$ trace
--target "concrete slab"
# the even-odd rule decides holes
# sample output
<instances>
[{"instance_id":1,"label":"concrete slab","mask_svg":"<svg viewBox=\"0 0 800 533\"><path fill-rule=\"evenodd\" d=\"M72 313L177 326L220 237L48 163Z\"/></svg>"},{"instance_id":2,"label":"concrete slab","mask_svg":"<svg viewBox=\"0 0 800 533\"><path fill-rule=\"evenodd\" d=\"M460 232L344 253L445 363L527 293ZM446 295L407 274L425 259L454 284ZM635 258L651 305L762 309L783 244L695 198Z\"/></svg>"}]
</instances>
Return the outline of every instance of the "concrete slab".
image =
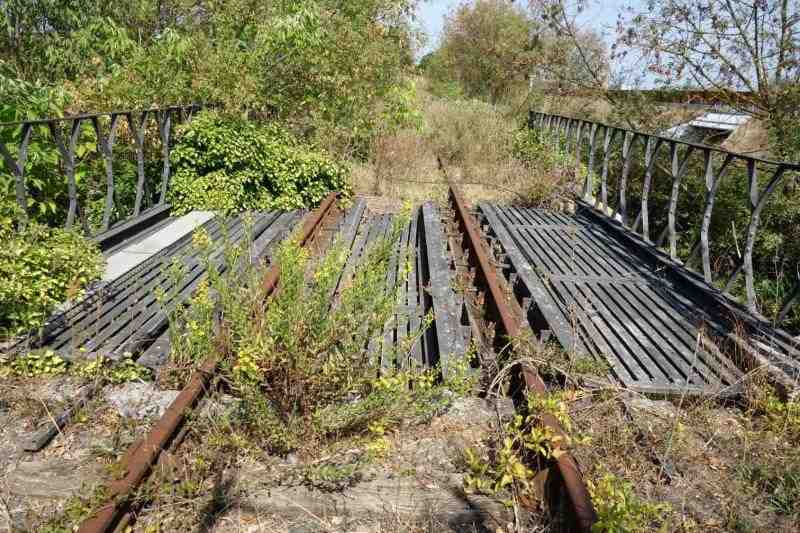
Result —
<instances>
[{"instance_id":1,"label":"concrete slab","mask_svg":"<svg viewBox=\"0 0 800 533\"><path fill-rule=\"evenodd\" d=\"M164 248L170 245L191 232L214 217L214 211L194 211L179 218L143 240L121 250L113 254L107 258L105 271L102 279L106 282L112 281L154 255Z\"/></svg>"}]
</instances>

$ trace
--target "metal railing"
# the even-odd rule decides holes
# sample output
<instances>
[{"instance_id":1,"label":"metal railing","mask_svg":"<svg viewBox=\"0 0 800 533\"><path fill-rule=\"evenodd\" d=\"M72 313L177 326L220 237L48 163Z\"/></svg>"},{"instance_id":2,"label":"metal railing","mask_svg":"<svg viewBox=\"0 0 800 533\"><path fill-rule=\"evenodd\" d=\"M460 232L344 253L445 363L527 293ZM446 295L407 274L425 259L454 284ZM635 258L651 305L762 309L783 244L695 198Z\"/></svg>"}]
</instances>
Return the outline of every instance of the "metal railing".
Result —
<instances>
[{"instance_id":1,"label":"metal railing","mask_svg":"<svg viewBox=\"0 0 800 533\"><path fill-rule=\"evenodd\" d=\"M730 298L741 301L752 314L759 315L753 257L764 212L775 199L780 186L796 179L800 164L776 161L735 153L714 147L631 130L591 121L531 111L529 118L529 127L542 132L548 140L565 148L568 157L574 157L577 172L583 175L582 193L584 202L603 215L617 220L627 229L669 254L670 259L690 268L699 261L697 271L709 285L715 284ZM710 229L720 188L726 177L739 172L741 186L732 188L737 197L736 204L747 210L747 225L743 250L737 245L728 268L719 269L712 256L713 241ZM686 178L690 168L698 169L700 175L691 177L702 181L702 212L687 214L678 210L679 201L686 201ZM787 291L772 322L780 325L800 298L800 281L796 279L791 290ZM692 246L678 248L680 230L692 232ZM653 191L656 186L661 188L660 212L651 212ZM744 293L742 298L733 297L730 292L744 275ZM691 228L686 219L696 217L700 227ZM654 180L655 173L664 178L660 184ZM721 270L725 276L714 280ZM794 265L795 278L800 265ZM634 166L639 173L632 176Z\"/></svg>"},{"instance_id":2,"label":"metal railing","mask_svg":"<svg viewBox=\"0 0 800 533\"><path fill-rule=\"evenodd\" d=\"M52 176L59 177L65 182L67 205L63 225L69 229L80 219L85 234L90 235L108 231L116 217L117 221L139 217L146 207L164 206L170 178L170 145L174 122L187 122L200 108L199 103L169 107L87 114L16 122L0 123L0 150L6 170L14 182L14 195L20 211L21 223L26 225L30 218L29 207L30 190L27 181L26 169L30 167L29 152L32 143L41 143L57 150L59 160L52 165ZM91 228L85 216L85 198L80 198L76 176L79 144L82 136L87 136L85 124L90 124L97 150L88 157L102 159L104 190L104 201L99 228ZM135 159L136 173L135 196L131 205L120 205L117 199L114 147L119 138L118 133L123 120L126 126L126 139L131 145L126 152ZM148 202L145 196L148 186L145 168L147 143L151 147L160 143L159 158L161 163L160 184L150 184L153 200Z\"/></svg>"}]
</instances>

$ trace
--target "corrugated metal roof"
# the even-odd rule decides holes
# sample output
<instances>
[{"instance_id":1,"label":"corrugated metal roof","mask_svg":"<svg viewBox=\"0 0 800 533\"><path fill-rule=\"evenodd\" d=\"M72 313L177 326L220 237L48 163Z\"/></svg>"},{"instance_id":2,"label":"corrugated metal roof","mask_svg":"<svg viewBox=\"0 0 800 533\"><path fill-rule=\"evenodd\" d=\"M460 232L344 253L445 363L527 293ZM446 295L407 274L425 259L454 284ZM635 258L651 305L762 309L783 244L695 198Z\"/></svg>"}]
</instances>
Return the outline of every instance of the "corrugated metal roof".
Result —
<instances>
[{"instance_id":1,"label":"corrugated metal roof","mask_svg":"<svg viewBox=\"0 0 800 533\"><path fill-rule=\"evenodd\" d=\"M745 123L750 119L749 115L737 113L731 113L709 112L691 121L689 125L695 127L725 131L732 131Z\"/></svg>"}]
</instances>

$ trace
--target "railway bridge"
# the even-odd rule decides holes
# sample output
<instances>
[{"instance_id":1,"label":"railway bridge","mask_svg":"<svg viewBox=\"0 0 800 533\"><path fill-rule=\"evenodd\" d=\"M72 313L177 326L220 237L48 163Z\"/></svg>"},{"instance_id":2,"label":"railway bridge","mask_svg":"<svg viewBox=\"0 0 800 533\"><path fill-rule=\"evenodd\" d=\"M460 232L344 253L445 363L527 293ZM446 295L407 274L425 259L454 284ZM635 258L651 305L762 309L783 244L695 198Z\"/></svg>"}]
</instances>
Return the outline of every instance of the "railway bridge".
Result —
<instances>
[{"instance_id":1,"label":"railway bridge","mask_svg":"<svg viewBox=\"0 0 800 533\"><path fill-rule=\"evenodd\" d=\"M383 368L427 365L448 373L448 362L476 342L500 346L527 330L541 343L557 343L570 358L599 362L590 386L627 389L649 395L737 396L751 374L765 375L785 396L794 396L800 376L800 345L796 305L800 296L797 264L783 265L787 273L777 283L759 247L766 231L790 241L796 228L766 227L770 217L778 216L800 168L796 164L763 159L585 120L531 112L527 127L572 167L576 180L573 208L565 211L483 202L468 205L453 182L447 202L417 205L396 243L386 284L393 285L405 267L401 258L410 252L410 270L393 313L399 318L368 349L379 354L405 342L429 315L434 319L399 361L384 356ZM227 269L220 246L204 262L192 246L192 232L202 227L215 243L247 241L250 261L269 265L263 283L276 288L280 274L272 259L277 245L291 234L323 251L336 239L350 251L335 292L347 282L372 242L388 234L395 214L375 211L360 197L345 206L332 192L314 211L258 212L249 217L197 211L174 217L167 202L170 179L170 151L175 124L190 120L199 105L95 114L1 125L15 141L0 144L7 172L14 178L14 193L25 224L31 191L26 174L29 143L50 143L59 153L58 170L64 176L65 226L76 227L97 243L106 259L105 273L80 300L63 305L39 330L16 340L4 355L11 358L38 348L48 348L67 358L130 357L158 373L170 353L169 314L187 303L210 269ZM211 355L154 429L129 453L125 477L113 482L110 503L80 531L106 531L125 517L124 499L145 476L203 391L219 362ZM77 148L87 124L92 128L106 175L100 220L90 221L76 174ZM588 530L595 516L577 466L568 452L557 459L563 494L575 530ZM29 436L27 450L41 450L96 391L89 388L67 409ZM135 176L130 212L124 212L115 146L122 126ZM523 393L540 394L548 387L531 366L520 373ZM739 228L720 225L725 209L737 208ZM177 280L166 271L175 260L181 262L187 275ZM563 430L555 418L544 420L556 431ZM159 164L158 180L145 169Z\"/></svg>"}]
</instances>

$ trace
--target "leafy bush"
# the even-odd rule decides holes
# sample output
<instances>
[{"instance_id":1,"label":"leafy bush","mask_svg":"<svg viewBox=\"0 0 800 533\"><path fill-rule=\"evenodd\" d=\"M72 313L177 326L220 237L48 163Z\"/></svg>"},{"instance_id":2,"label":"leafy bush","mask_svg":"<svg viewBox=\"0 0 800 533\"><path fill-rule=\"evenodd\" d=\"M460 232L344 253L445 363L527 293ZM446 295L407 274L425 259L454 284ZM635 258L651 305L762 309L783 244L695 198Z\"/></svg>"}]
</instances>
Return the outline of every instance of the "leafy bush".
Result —
<instances>
[{"instance_id":1,"label":"leafy bush","mask_svg":"<svg viewBox=\"0 0 800 533\"><path fill-rule=\"evenodd\" d=\"M523 494L531 494L534 489L533 480L539 472L530 457L537 457L545 461L556 460L570 445L586 443L586 438L580 435L574 436L562 436L557 434L548 426L541 424L541 414L549 414L557 418L559 422L567 433L571 432L572 426L564 396L559 393L553 393L544 396L530 395L527 399L527 415L518 414L502 427L502 431L498 436L494 452L490 458L483 457L479 452L470 448L464 449L464 459L469 472L464 479L465 488L484 494L499 497L504 504L511 506L516 498ZM504 497L510 492L511 499Z\"/></svg>"},{"instance_id":2,"label":"leafy bush","mask_svg":"<svg viewBox=\"0 0 800 533\"><path fill-rule=\"evenodd\" d=\"M587 480L587 485L598 514L598 522L593 525L592 532L620 533L624 532L654 530L654 525L662 521L669 508L668 504L655 504L642 499L634 493L632 484L611 474L607 474L597 481Z\"/></svg>"},{"instance_id":3,"label":"leafy bush","mask_svg":"<svg viewBox=\"0 0 800 533\"><path fill-rule=\"evenodd\" d=\"M240 434L249 446L282 455L293 451L314 450L343 439L354 439L364 446L367 456L376 457L386 453L390 445L384 434L404 422L423 423L448 406L453 397L473 389L475 378L466 360L453 364L446 379L439 381L439 369L422 370L413 365L400 372L381 372L381 358L371 341L382 344L384 328L397 320L393 313L400 285L406 282L407 266L392 286L387 286L387 273L403 228L409 223L408 216L401 216L386 237L375 240L330 308L330 296L338 283L348 257L347 248L336 242L324 257L315 258L292 239L277 248L274 262L280 266L280 289L268 298L262 293L263 266L247 264L243 270L236 267L247 252L247 243L221 243L227 248L224 273L210 276L187 307L177 310L170 318L172 347L170 365L160 374L162 382L182 373L213 350L231 355L223 364L230 390L242 398L232 420L243 429ZM412 342L430 326L430 316L398 346L383 345L383 354L390 361L408 357ZM208 261L209 237L199 230L193 239L203 262ZM225 336L214 336L214 308L218 306L225 321ZM339 473L330 470L313 474L306 482L332 481ZM405 255L399 259L405 266L414 259Z\"/></svg>"},{"instance_id":4,"label":"leafy bush","mask_svg":"<svg viewBox=\"0 0 800 533\"><path fill-rule=\"evenodd\" d=\"M178 215L196 209L231 211L279 209L292 209L312 206L322 200L330 190L345 190L347 171L345 167L334 162L324 153L313 149L299 142L288 132L275 125L260 125L252 121L224 118L214 112L206 112L197 117L179 133L179 141L171 156L175 171L171 184L170 201Z\"/></svg>"},{"instance_id":5,"label":"leafy bush","mask_svg":"<svg viewBox=\"0 0 800 533\"><path fill-rule=\"evenodd\" d=\"M64 374L67 370L68 362L52 351L48 350L40 353L30 353L19 357L10 362L7 367L11 374L24 377L32 377L56 375Z\"/></svg>"},{"instance_id":6,"label":"leafy bush","mask_svg":"<svg viewBox=\"0 0 800 533\"><path fill-rule=\"evenodd\" d=\"M531 171L535 173L534 179L529 181L523 194L527 204L536 207L552 207L553 202L567 188L572 187L576 192L582 184L576 178L585 176L586 169L581 168L580 173L576 176L573 158L561 147L554 148L547 138L539 131L523 128L515 133L513 140L512 151L513 156Z\"/></svg>"},{"instance_id":7,"label":"leafy bush","mask_svg":"<svg viewBox=\"0 0 800 533\"><path fill-rule=\"evenodd\" d=\"M3 243L0 253L0 335L13 335L38 327L55 306L67 299L77 297L87 283L99 277L102 271L102 257L95 245L73 231L47 228L37 224L31 224L21 231L14 229L13 217L0 207L0 239Z\"/></svg>"}]
</instances>

